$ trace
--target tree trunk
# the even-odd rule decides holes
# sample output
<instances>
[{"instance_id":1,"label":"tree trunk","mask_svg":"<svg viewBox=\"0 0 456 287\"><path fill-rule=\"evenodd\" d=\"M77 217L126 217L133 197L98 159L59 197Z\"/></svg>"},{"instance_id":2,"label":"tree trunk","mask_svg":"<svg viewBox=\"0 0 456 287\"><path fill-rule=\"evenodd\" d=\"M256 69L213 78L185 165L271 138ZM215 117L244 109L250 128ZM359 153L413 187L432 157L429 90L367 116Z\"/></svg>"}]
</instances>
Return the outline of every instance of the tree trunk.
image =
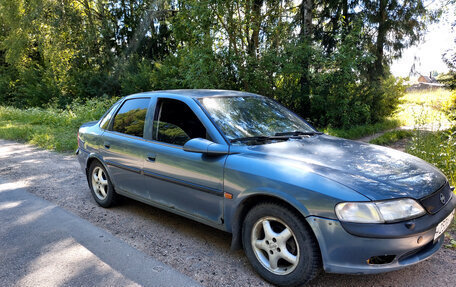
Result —
<instances>
[{"instance_id":1,"label":"tree trunk","mask_svg":"<svg viewBox=\"0 0 456 287\"><path fill-rule=\"evenodd\" d=\"M300 24L301 28L300 33L300 44L303 48L311 44L312 38L312 22L313 0L303 0L300 6ZM309 115L310 109L310 60L308 57L308 52L304 57L301 62L300 92L301 97L303 97L302 110L302 114Z\"/></svg>"},{"instance_id":2,"label":"tree trunk","mask_svg":"<svg viewBox=\"0 0 456 287\"><path fill-rule=\"evenodd\" d=\"M348 4L348 0L344 0L342 5L343 7L343 13L342 11L343 15L344 21L343 19L344 27L347 28L349 23Z\"/></svg>"},{"instance_id":3,"label":"tree trunk","mask_svg":"<svg viewBox=\"0 0 456 287\"><path fill-rule=\"evenodd\" d=\"M386 39L387 27L386 28L387 22L387 13L386 9L388 0L379 0L379 10L377 15L378 19L378 24L379 24L378 28L375 53L376 59L374 63L374 76L376 80L384 76L383 59L384 61L384 47Z\"/></svg>"},{"instance_id":4,"label":"tree trunk","mask_svg":"<svg viewBox=\"0 0 456 287\"><path fill-rule=\"evenodd\" d=\"M307 41L311 38L312 30L312 16L313 4L313 0L303 0L300 6L300 10L301 28L300 34L301 40L305 37Z\"/></svg>"},{"instance_id":5,"label":"tree trunk","mask_svg":"<svg viewBox=\"0 0 456 287\"><path fill-rule=\"evenodd\" d=\"M251 20L252 24L251 26L252 30L252 34L248 42L248 54L253 57L257 57L257 54L259 46L259 35L261 23L261 8L263 4L263 0L253 0L252 15Z\"/></svg>"}]
</instances>

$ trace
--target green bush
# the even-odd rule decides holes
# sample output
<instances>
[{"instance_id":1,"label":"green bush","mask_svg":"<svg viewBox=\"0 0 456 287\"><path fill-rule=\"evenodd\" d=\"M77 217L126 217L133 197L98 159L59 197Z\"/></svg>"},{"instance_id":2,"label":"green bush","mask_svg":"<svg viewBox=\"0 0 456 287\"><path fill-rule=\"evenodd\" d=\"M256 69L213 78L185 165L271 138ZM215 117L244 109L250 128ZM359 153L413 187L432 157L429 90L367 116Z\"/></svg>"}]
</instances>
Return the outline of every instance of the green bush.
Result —
<instances>
[{"instance_id":1,"label":"green bush","mask_svg":"<svg viewBox=\"0 0 456 287\"><path fill-rule=\"evenodd\" d=\"M380 145L388 145L396 142L402 139L409 138L413 136L413 132L412 131L404 130L396 130L388 132L387 132L380 136L370 141L369 143Z\"/></svg>"},{"instance_id":2,"label":"green bush","mask_svg":"<svg viewBox=\"0 0 456 287\"><path fill-rule=\"evenodd\" d=\"M456 185L456 131L446 131L431 133L433 132L422 132L413 137L411 146L407 150L407 152L420 158L434 165L442 171L449 179L452 185Z\"/></svg>"},{"instance_id":3,"label":"green bush","mask_svg":"<svg viewBox=\"0 0 456 287\"><path fill-rule=\"evenodd\" d=\"M154 75L154 65L149 61L145 59L140 60L133 56L132 58L124 69L123 72L124 77L121 77L120 82L121 89L123 94L127 95L142 92L154 90L155 86Z\"/></svg>"},{"instance_id":4,"label":"green bush","mask_svg":"<svg viewBox=\"0 0 456 287\"><path fill-rule=\"evenodd\" d=\"M324 132L331 135L348 139L359 139L359 138L375 134L376 133L395 128L400 126L400 121L388 119L374 124L367 124L354 126L350 128L346 129L338 129L330 127L323 129Z\"/></svg>"}]
</instances>

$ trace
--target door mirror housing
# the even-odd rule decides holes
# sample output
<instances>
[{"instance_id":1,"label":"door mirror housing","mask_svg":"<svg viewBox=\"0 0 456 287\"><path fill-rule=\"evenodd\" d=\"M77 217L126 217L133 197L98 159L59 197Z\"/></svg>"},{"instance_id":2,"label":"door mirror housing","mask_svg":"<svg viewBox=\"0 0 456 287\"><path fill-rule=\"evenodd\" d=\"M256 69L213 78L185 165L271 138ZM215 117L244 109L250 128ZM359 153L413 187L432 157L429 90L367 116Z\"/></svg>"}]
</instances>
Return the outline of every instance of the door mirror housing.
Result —
<instances>
[{"instance_id":1,"label":"door mirror housing","mask_svg":"<svg viewBox=\"0 0 456 287\"><path fill-rule=\"evenodd\" d=\"M220 144L215 143L211 141L201 138L195 138L186 142L183 147L184 151L190 152L199 153L210 155L225 155L229 153L229 149L228 146Z\"/></svg>"}]
</instances>

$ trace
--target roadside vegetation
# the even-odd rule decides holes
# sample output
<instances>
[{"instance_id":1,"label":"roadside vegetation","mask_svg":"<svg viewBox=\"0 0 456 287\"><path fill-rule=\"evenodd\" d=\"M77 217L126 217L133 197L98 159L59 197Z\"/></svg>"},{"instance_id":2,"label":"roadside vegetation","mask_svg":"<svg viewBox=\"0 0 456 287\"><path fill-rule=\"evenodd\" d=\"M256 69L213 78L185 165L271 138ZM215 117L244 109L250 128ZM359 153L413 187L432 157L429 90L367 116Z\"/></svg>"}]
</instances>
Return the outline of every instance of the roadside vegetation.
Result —
<instances>
[{"instance_id":1,"label":"roadside vegetation","mask_svg":"<svg viewBox=\"0 0 456 287\"><path fill-rule=\"evenodd\" d=\"M413 136L413 132L412 132L408 130L392 130L394 131L389 131L384 133L380 136L371 140L369 143L380 145L384 145L385 146L390 145L400 140L410 138Z\"/></svg>"},{"instance_id":2,"label":"roadside vegetation","mask_svg":"<svg viewBox=\"0 0 456 287\"><path fill-rule=\"evenodd\" d=\"M370 1L250 1L204 2L192 0L162 1L82 1L72 0L61 2L45 0L5 0L0 2L0 103L0 137L31 142L40 146L61 151L74 148L70 138L76 131L76 123L96 119L98 114L84 112L98 107L100 115L113 98L149 90L206 88L239 90L256 93L272 98L299 114L313 125L331 134L352 139L400 126L399 122L390 118L404 92L403 81L390 74L390 62L409 46L418 43L423 36L427 25L437 21L445 6L426 7L421 0L378 5Z\"/></svg>"},{"instance_id":3,"label":"roadside vegetation","mask_svg":"<svg viewBox=\"0 0 456 287\"><path fill-rule=\"evenodd\" d=\"M372 124L357 125L347 128L336 128L328 127L323 129L323 132L331 135L348 139L357 139L395 128L400 126L400 120L388 118L376 123Z\"/></svg>"},{"instance_id":4,"label":"roadside vegetation","mask_svg":"<svg viewBox=\"0 0 456 287\"><path fill-rule=\"evenodd\" d=\"M407 130L400 129L389 131L370 141L370 143L389 146L400 140L407 139L406 148L406 152L421 158L433 164L445 173L452 185L456 185L456 132L454 111L456 104L456 92L444 89L440 89L432 91L423 91L407 93L400 100L400 104L392 118Z\"/></svg>"},{"instance_id":5,"label":"roadside vegetation","mask_svg":"<svg viewBox=\"0 0 456 287\"><path fill-rule=\"evenodd\" d=\"M439 89L431 91L418 91L406 93L404 96L399 99L400 103L393 117L401 122L401 126L406 126L413 127L418 129L437 130L447 129L451 126L452 120L450 113L455 103L456 95L453 91L446 89Z\"/></svg>"},{"instance_id":6,"label":"roadside vegetation","mask_svg":"<svg viewBox=\"0 0 456 287\"><path fill-rule=\"evenodd\" d=\"M30 143L38 146L42 148L63 152L74 151L77 147L76 137L79 126L83 123L89 121L98 120L103 114L118 98L106 98L89 100L84 103L76 101L64 108L59 108L54 105L46 108L35 107L23 109L9 106L0 106L0 138ZM386 130L392 129L399 126L400 122L395 119L387 119L380 122L373 124L360 125L344 129L326 128L320 129L327 133L336 136L351 139L355 139Z\"/></svg>"},{"instance_id":7,"label":"roadside vegetation","mask_svg":"<svg viewBox=\"0 0 456 287\"><path fill-rule=\"evenodd\" d=\"M386 6L370 1L208 1L185 0L167 1L98 1L2 0L0 4L0 104L24 109L47 106L49 102L55 102L57 108L64 109L76 99L84 100L98 98L105 94L115 98L142 91L186 88L230 89L258 93L276 100L302 116L315 126L347 129L361 125L377 124L388 118L395 109L404 91L401 81L391 75L389 63L407 47L420 41L428 24L434 22L444 7L428 8L420 1L392 2Z\"/></svg>"},{"instance_id":8,"label":"roadside vegetation","mask_svg":"<svg viewBox=\"0 0 456 287\"><path fill-rule=\"evenodd\" d=\"M21 109L13 107L0 106L0 138L27 142L43 148L63 152L74 151L78 145L76 139L78 127L85 122L99 119L102 115L117 99L111 98L106 98L102 100L98 99L89 100L85 103L74 102L63 109L55 107L41 108L35 107L33 108Z\"/></svg>"}]
</instances>

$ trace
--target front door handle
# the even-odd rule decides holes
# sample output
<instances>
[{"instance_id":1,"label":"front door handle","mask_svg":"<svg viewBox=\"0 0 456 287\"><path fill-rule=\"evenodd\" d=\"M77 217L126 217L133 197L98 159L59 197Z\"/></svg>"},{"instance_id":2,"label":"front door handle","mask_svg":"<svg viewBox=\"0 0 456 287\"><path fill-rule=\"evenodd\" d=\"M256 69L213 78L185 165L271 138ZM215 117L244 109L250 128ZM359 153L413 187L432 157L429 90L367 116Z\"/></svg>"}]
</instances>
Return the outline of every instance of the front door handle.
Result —
<instances>
[{"instance_id":1,"label":"front door handle","mask_svg":"<svg viewBox=\"0 0 456 287\"><path fill-rule=\"evenodd\" d=\"M109 142L105 142L104 145L105 148L108 149L110 148L110 143Z\"/></svg>"},{"instance_id":2,"label":"front door handle","mask_svg":"<svg viewBox=\"0 0 456 287\"><path fill-rule=\"evenodd\" d=\"M155 162L156 158L156 154L152 153L148 153L150 154L147 154L147 160L151 162Z\"/></svg>"}]
</instances>

